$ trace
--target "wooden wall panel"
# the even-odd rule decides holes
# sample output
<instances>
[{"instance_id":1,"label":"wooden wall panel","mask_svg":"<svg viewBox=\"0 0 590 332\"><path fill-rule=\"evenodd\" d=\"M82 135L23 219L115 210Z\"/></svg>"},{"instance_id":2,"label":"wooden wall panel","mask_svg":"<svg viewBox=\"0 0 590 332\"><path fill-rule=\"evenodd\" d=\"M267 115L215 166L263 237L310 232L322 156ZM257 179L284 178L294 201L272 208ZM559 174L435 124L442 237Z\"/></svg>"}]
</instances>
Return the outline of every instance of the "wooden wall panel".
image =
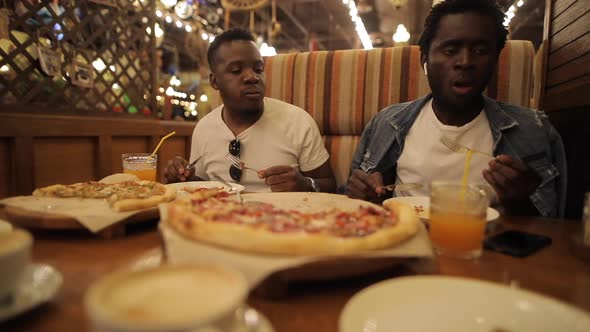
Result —
<instances>
[{"instance_id":1,"label":"wooden wall panel","mask_svg":"<svg viewBox=\"0 0 590 332\"><path fill-rule=\"evenodd\" d=\"M586 95L589 88L590 74L590 4L588 0L553 0L546 9L546 17L550 17L549 24L545 27L549 42L549 48L544 95L542 99L543 103L540 107L548 111L564 110L570 108L590 107L590 101Z\"/></svg>"},{"instance_id":2,"label":"wooden wall panel","mask_svg":"<svg viewBox=\"0 0 590 332\"><path fill-rule=\"evenodd\" d=\"M544 102L544 108L548 111L566 110L570 108L581 107L581 108L585 107L590 109L590 103L587 97L590 85L590 75L587 75L581 78L559 85L546 91Z\"/></svg>"},{"instance_id":3,"label":"wooden wall panel","mask_svg":"<svg viewBox=\"0 0 590 332\"><path fill-rule=\"evenodd\" d=\"M576 0L553 0L553 13L552 18L556 18L557 17L575 3L578 1Z\"/></svg>"},{"instance_id":4,"label":"wooden wall panel","mask_svg":"<svg viewBox=\"0 0 590 332\"><path fill-rule=\"evenodd\" d=\"M29 194L37 187L57 183L69 183L81 181L96 180L113 173L122 171L121 154L127 152L150 152L161 137L175 130L177 134L163 145L160 165L164 165L172 155L186 155L195 123L171 121L161 121L153 119L107 116L55 115L14 110L10 111L0 109L0 197Z\"/></svg>"},{"instance_id":5,"label":"wooden wall panel","mask_svg":"<svg viewBox=\"0 0 590 332\"><path fill-rule=\"evenodd\" d=\"M148 137L113 137L112 140L111 158L112 162L111 167L111 173L119 173L123 171L122 166L122 162L121 155L124 153L144 153L150 152L148 148Z\"/></svg>"},{"instance_id":6,"label":"wooden wall panel","mask_svg":"<svg viewBox=\"0 0 590 332\"><path fill-rule=\"evenodd\" d=\"M578 19L589 11L590 11L590 6L586 0L578 1L580 0L574 2L562 12L552 20L551 25L551 32L553 36L562 30L567 26Z\"/></svg>"},{"instance_id":7,"label":"wooden wall panel","mask_svg":"<svg viewBox=\"0 0 590 332\"><path fill-rule=\"evenodd\" d=\"M0 197L7 197L11 188L14 189L14 182L12 182L11 174L13 165L12 161L11 150L11 140L4 138L5 139L0 138Z\"/></svg>"},{"instance_id":8,"label":"wooden wall panel","mask_svg":"<svg viewBox=\"0 0 590 332\"><path fill-rule=\"evenodd\" d=\"M582 57L569 62L565 65L549 71L547 78L547 86L550 90L554 86L571 81L584 76L590 74L590 52Z\"/></svg>"},{"instance_id":9,"label":"wooden wall panel","mask_svg":"<svg viewBox=\"0 0 590 332\"><path fill-rule=\"evenodd\" d=\"M590 33L587 33L574 43L571 43L563 47L557 51L551 54L548 63L548 70L553 70L562 65L565 65L572 61L581 57L586 54L590 54Z\"/></svg>"},{"instance_id":10,"label":"wooden wall panel","mask_svg":"<svg viewBox=\"0 0 590 332\"><path fill-rule=\"evenodd\" d=\"M590 100L587 95L590 90L590 0L554 0L546 2L545 25L544 35L549 45L549 51L546 60L546 81L541 108L549 112L549 117L555 127L562 137L568 162L568 188L566 206L566 216L578 220L581 216L584 193L590 190L590 178L587 171L590 167L590 154L586 146L588 139L588 128L590 117Z\"/></svg>"},{"instance_id":11,"label":"wooden wall panel","mask_svg":"<svg viewBox=\"0 0 590 332\"><path fill-rule=\"evenodd\" d=\"M575 41L587 33L590 29L590 12L586 12L583 16L576 19L574 19L575 15L565 18L569 20L569 22L565 27L557 33L553 34L551 38L550 53L554 52L572 42ZM587 0L580 0L585 1Z\"/></svg>"},{"instance_id":12,"label":"wooden wall panel","mask_svg":"<svg viewBox=\"0 0 590 332\"><path fill-rule=\"evenodd\" d=\"M88 137L65 137L63 138L36 138L33 143L34 149L34 186L38 187L50 185L57 183L65 183L65 184L98 179L95 159L97 143L96 139ZM60 174L57 180L55 174Z\"/></svg>"}]
</instances>

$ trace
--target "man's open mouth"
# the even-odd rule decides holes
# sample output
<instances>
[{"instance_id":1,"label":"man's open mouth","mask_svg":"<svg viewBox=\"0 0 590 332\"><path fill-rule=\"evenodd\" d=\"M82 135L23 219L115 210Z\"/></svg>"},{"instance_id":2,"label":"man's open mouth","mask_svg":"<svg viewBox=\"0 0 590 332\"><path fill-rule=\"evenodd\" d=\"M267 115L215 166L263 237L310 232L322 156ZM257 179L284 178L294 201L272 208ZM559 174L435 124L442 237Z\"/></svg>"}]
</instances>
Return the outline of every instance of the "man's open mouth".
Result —
<instances>
[{"instance_id":1,"label":"man's open mouth","mask_svg":"<svg viewBox=\"0 0 590 332\"><path fill-rule=\"evenodd\" d=\"M464 95L468 94L473 90L474 86L472 82L462 81L457 81L453 83L452 88L455 93L460 95Z\"/></svg>"}]
</instances>

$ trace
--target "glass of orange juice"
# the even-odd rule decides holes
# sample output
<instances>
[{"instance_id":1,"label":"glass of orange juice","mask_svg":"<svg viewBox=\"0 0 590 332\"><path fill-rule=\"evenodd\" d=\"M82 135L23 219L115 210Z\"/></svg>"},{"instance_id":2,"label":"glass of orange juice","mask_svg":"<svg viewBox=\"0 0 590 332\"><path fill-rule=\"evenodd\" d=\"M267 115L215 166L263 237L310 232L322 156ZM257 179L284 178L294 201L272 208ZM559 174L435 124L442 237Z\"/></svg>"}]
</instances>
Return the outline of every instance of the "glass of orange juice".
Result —
<instances>
[{"instance_id":1,"label":"glass of orange juice","mask_svg":"<svg viewBox=\"0 0 590 332\"><path fill-rule=\"evenodd\" d=\"M431 186L430 203L430 224L429 229L431 241L436 252L448 256L470 259L481 256L486 223L486 214L489 203L489 198L484 189L477 185L464 185L460 183L440 182L433 182Z\"/></svg>"},{"instance_id":2,"label":"glass of orange juice","mask_svg":"<svg viewBox=\"0 0 590 332\"><path fill-rule=\"evenodd\" d=\"M157 155L152 156L148 153L127 153L122 155L122 160L124 173L134 174L141 180L156 181L157 161Z\"/></svg>"}]
</instances>

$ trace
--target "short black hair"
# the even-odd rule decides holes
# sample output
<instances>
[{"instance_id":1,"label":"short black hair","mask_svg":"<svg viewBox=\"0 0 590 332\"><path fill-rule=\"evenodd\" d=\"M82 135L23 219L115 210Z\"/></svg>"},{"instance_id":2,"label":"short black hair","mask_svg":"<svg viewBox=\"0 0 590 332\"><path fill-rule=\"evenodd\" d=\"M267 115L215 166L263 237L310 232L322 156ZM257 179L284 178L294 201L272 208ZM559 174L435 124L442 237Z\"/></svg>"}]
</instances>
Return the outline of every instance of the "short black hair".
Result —
<instances>
[{"instance_id":1,"label":"short black hair","mask_svg":"<svg viewBox=\"0 0 590 332\"><path fill-rule=\"evenodd\" d=\"M255 38L248 30L241 28L232 28L216 36L214 40L210 45L208 49L207 56L208 63L211 71L215 64L215 57L218 50L222 44L237 40L250 41L255 42Z\"/></svg>"},{"instance_id":2,"label":"short black hair","mask_svg":"<svg viewBox=\"0 0 590 332\"><path fill-rule=\"evenodd\" d=\"M427 58L431 42L435 35L439 25L440 20L447 15L464 13L469 12L474 12L492 18L495 24L497 52L499 53L504 48L508 34L508 30L504 27L503 22L505 15L501 8L498 6L494 0L446 0L436 5L432 8L425 21L424 30L418 42L422 54Z\"/></svg>"}]
</instances>

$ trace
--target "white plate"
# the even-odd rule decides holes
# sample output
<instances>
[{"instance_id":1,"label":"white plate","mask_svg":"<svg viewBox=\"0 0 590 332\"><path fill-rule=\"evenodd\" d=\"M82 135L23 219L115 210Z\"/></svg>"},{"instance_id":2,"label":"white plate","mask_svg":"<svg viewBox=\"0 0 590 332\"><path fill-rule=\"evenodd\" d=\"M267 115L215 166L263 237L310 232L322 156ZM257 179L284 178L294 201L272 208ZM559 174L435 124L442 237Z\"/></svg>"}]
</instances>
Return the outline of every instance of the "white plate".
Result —
<instances>
[{"instance_id":1,"label":"white plate","mask_svg":"<svg viewBox=\"0 0 590 332\"><path fill-rule=\"evenodd\" d=\"M61 273L51 266L43 264L30 264L27 268L24 276L10 302L6 303L0 304L0 321L8 319L33 308L53 298L61 286L63 279Z\"/></svg>"},{"instance_id":2,"label":"white plate","mask_svg":"<svg viewBox=\"0 0 590 332\"><path fill-rule=\"evenodd\" d=\"M489 332L499 331L520 332L547 332L552 331L585 332L590 331L590 315L576 308L536 293L512 288L499 284L463 278L436 276L421 276L417 277L405 277L388 280L369 287L356 294L346 305L341 314L339 321L339 332L368 331L372 332L397 331L412 332L416 331Z\"/></svg>"},{"instance_id":3,"label":"white plate","mask_svg":"<svg viewBox=\"0 0 590 332\"><path fill-rule=\"evenodd\" d=\"M188 187L191 188L223 188L224 191L229 192L231 187L227 186L220 182L216 181L191 181L187 182L181 182L169 184L165 186L170 186L175 188L178 190L177 193L178 196L182 196L187 194L189 194L181 189ZM230 183L234 189L231 193L235 193L237 191L241 192L246 188L239 184Z\"/></svg>"},{"instance_id":4,"label":"white plate","mask_svg":"<svg viewBox=\"0 0 590 332\"><path fill-rule=\"evenodd\" d=\"M394 197L389 199L384 202L392 200L401 202L405 203L414 207L422 206L422 211L417 213L419 217L425 219L429 219L429 207L430 197L426 196L402 196L400 197ZM486 218L488 222L497 219L500 215L498 211L492 208L487 208L487 214Z\"/></svg>"}]
</instances>

